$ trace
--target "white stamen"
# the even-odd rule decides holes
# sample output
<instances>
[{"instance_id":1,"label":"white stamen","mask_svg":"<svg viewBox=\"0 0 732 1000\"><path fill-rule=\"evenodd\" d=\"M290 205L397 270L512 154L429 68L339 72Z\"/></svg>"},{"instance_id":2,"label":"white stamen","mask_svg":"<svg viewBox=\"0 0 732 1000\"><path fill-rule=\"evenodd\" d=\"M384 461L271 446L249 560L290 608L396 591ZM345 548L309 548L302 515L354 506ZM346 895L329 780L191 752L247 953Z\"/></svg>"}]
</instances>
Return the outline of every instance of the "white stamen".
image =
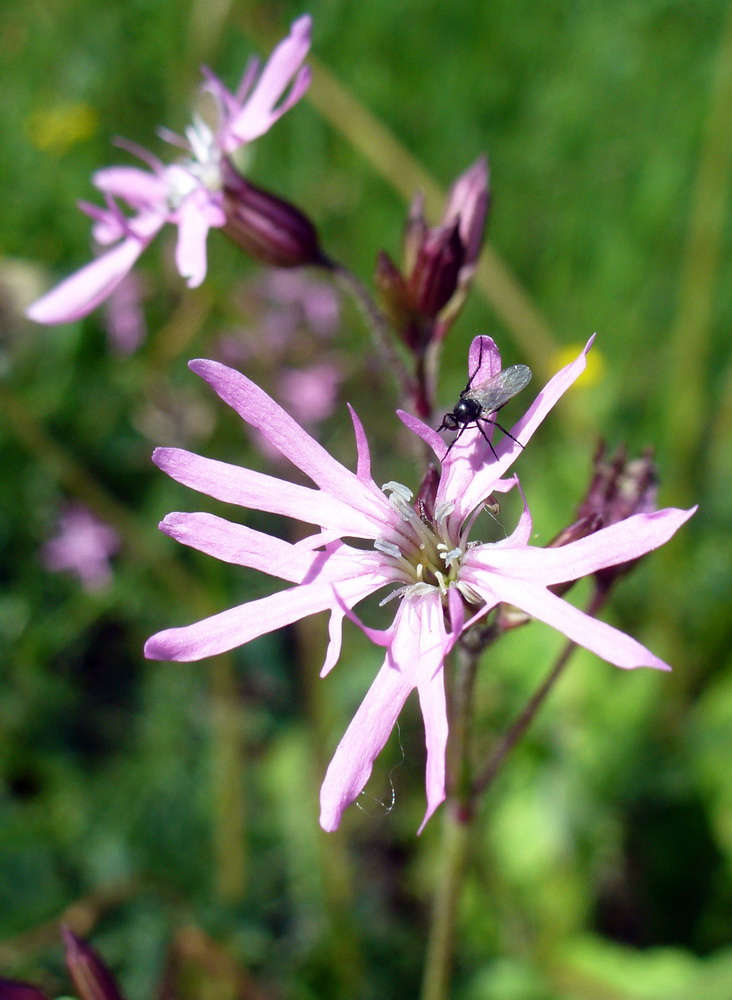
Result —
<instances>
[{"instance_id":1,"label":"white stamen","mask_svg":"<svg viewBox=\"0 0 732 1000\"><path fill-rule=\"evenodd\" d=\"M457 580L456 585L458 589L465 598L470 604L479 605L485 603L483 598L468 584L461 580Z\"/></svg>"},{"instance_id":2,"label":"white stamen","mask_svg":"<svg viewBox=\"0 0 732 1000\"><path fill-rule=\"evenodd\" d=\"M442 553L442 557L447 567L450 568L452 564L461 560L464 551L458 547ZM438 546L438 548L446 548L446 546Z\"/></svg>"},{"instance_id":3,"label":"white stamen","mask_svg":"<svg viewBox=\"0 0 732 1000\"><path fill-rule=\"evenodd\" d=\"M390 481L382 485L381 490L384 492L388 491L401 496L408 502L412 499L413 495L412 491L406 486L395 481Z\"/></svg>"},{"instance_id":4,"label":"white stamen","mask_svg":"<svg viewBox=\"0 0 732 1000\"><path fill-rule=\"evenodd\" d=\"M439 525L454 511L455 505L454 501L442 501L435 507L435 519Z\"/></svg>"},{"instance_id":5,"label":"white stamen","mask_svg":"<svg viewBox=\"0 0 732 1000\"><path fill-rule=\"evenodd\" d=\"M402 586L393 591L393 592L379 602L379 607L382 607L389 603L394 599L408 594L410 588L407 586Z\"/></svg>"},{"instance_id":6,"label":"white stamen","mask_svg":"<svg viewBox=\"0 0 732 1000\"><path fill-rule=\"evenodd\" d=\"M401 551L396 544L384 539L378 538L373 543L376 550L386 555L399 559L402 555Z\"/></svg>"}]
</instances>

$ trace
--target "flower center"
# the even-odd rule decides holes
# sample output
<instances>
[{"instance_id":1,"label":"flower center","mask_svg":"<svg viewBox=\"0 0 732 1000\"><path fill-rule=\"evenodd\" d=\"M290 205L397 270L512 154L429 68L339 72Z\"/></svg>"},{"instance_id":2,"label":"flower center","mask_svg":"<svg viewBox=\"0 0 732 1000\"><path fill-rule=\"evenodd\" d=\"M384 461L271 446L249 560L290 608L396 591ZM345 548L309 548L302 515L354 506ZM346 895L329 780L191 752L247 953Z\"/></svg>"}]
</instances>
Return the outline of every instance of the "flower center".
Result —
<instances>
[{"instance_id":1,"label":"flower center","mask_svg":"<svg viewBox=\"0 0 732 1000\"><path fill-rule=\"evenodd\" d=\"M455 506L451 503L440 505L431 519L423 511L420 515L411 504L413 494L405 485L389 481L381 489L388 494L389 504L399 517L399 523L386 536L376 539L373 546L388 559L399 572L407 586L396 594L415 594L425 588L438 588L444 596L449 587L457 582L459 570L464 550L458 541L451 539L447 529L447 519Z\"/></svg>"},{"instance_id":2,"label":"flower center","mask_svg":"<svg viewBox=\"0 0 732 1000\"><path fill-rule=\"evenodd\" d=\"M213 193L220 191L222 184L221 167L221 152L217 143L215 134L202 119L195 117L193 123L185 129L185 137L191 156L165 167L165 176L168 187L168 203L171 210L176 210L187 197L197 188L202 187Z\"/></svg>"}]
</instances>

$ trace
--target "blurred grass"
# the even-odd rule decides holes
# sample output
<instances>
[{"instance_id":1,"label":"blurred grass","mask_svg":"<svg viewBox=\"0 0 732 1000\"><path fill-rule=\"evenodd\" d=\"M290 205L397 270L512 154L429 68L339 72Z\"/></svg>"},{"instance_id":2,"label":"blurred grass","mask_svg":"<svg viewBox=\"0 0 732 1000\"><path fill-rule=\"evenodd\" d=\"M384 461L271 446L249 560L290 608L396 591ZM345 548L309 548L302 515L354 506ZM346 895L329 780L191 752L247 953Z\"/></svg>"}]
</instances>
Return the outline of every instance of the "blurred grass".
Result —
<instances>
[{"instance_id":1,"label":"blurred grass","mask_svg":"<svg viewBox=\"0 0 732 1000\"><path fill-rule=\"evenodd\" d=\"M154 444L179 444L232 461L265 467L239 427L184 365L255 320L240 313L238 288L256 269L214 235L207 285L188 294L171 270L169 238L160 240L142 258L150 339L129 359L108 352L102 312L74 326L42 331L20 318L18 305L89 258L88 225L73 203L92 194L88 177L98 166L126 160L109 142L118 134L160 153L156 126L185 127L202 60L233 85L251 50L281 36L300 5L132 0L128 4L6 0L0 11L0 178L6 195L0 215L0 462L0 638L5 666L0 713L0 953L4 972L65 990L54 926L65 915L103 951L131 998L152 996L166 966L176 969L179 996L216 996L385 997L412 995L419 975L428 899L439 845L439 818L414 842L423 802L420 723L412 706L374 774L372 796L348 813L342 834L327 838L316 828L319 775L380 660L376 651L348 627L342 663L325 682L315 678L324 641L322 623L263 639L211 665L148 664L140 656L146 635L265 593L266 582L172 545L154 527L168 509L218 508L167 481L148 462ZM445 5L434 0L356 5L331 0L313 5L316 73L312 94L257 145L251 176L303 206L318 221L325 245L367 279L380 247L397 256L406 199L415 182L441 190L484 150L490 155L494 196L488 264L446 351L441 403L451 404L465 380L466 347L477 331L495 335L507 360L550 371L597 329L603 376L562 403L518 464L542 543L569 521L586 482L596 433L632 449L657 445L664 505L701 504L685 532L623 582L607 616L674 664L673 677L622 673L580 653L488 799L465 898L455 997L473 1000L692 1000L729 998L732 874L732 690L729 527L732 516L730 325L732 321L730 222L729 7L721 1L639 0ZM62 501L81 498L124 533L111 591L88 596L73 579L46 574L38 555ZM487 743L512 719L559 649L560 637L535 624L506 638L483 667L477 712ZM389 385L364 372L367 336L347 307L340 343L354 370L342 393L359 411L374 446L376 476L415 483L394 430ZM323 429L323 439L346 463L354 461L350 432L339 413Z\"/></svg>"}]
</instances>

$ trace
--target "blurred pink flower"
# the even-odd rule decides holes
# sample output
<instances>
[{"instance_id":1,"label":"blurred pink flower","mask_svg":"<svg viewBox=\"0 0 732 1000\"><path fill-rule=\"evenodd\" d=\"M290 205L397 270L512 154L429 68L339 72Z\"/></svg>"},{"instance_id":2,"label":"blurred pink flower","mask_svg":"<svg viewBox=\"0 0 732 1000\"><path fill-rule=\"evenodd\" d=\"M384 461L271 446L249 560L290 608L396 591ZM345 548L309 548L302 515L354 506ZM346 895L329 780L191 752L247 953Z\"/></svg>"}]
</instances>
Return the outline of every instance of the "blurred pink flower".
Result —
<instances>
[{"instance_id":1,"label":"blurred pink flower","mask_svg":"<svg viewBox=\"0 0 732 1000\"><path fill-rule=\"evenodd\" d=\"M151 168L111 167L96 172L92 181L105 197L107 208L84 203L80 207L94 220L93 235L96 242L109 249L34 303L27 311L28 316L39 323L54 324L76 320L93 310L116 288L150 242L167 222L178 227L176 266L191 288L200 285L207 271L206 241L209 228L224 226L226 219L223 205L221 172L223 159L265 133L304 93L310 81L310 70L302 65L310 46L311 18L303 15L292 24L290 34L276 48L256 81L258 61L251 61L236 92L231 92L208 70L204 89L212 94L218 106L219 122L215 132L197 118L181 138L165 131L164 138L187 151L184 161L166 165L142 148L128 146ZM114 199L124 201L135 214L128 218Z\"/></svg>"},{"instance_id":2,"label":"blurred pink flower","mask_svg":"<svg viewBox=\"0 0 732 1000\"><path fill-rule=\"evenodd\" d=\"M478 429L469 426L449 451L437 432L403 412L400 419L432 448L443 469L433 502L413 504L410 489L392 481L379 489L371 475L369 449L361 423L352 411L358 456L355 474L342 466L265 393L243 375L213 361L197 360L190 365L232 408L314 483L313 489L176 449L157 449L153 460L175 480L224 502L283 515L316 525L319 530L296 545L207 513L171 513L160 528L180 542L228 562L256 569L294 584L287 590L244 604L185 627L166 630L147 640L146 656L187 662L220 653L319 611L330 611L330 642L321 674L326 675L339 658L343 620L362 599L389 585L399 602L393 624L383 632L360 625L374 642L387 648L384 663L334 754L321 789L321 824L328 832L338 827L344 809L359 796L411 690L418 692L426 732L426 821L445 797L445 752L448 730L443 672L444 659L463 631L502 601L513 603L619 667L669 667L625 633L586 615L549 591L550 586L641 555L667 541L693 512L671 509L636 515L556 550L531 547L531 519L526 505L513 535L497 543L480 544L467 540L483 501L494 492L510 490L518 481L502 478L548 412L585 367L584 352L550 381L510 433L495 445L495 457ZM479 382L500 370L500 356L491 338L482 337L472 343L469 368ZM373 548L357 548L342 539L368 539Z\"/></svg>"},{"instance_id":3,"label":"blurred pink flower","mask_svg":"<svg viewBox=\"0 0 732 1000\"><path fill-rule=\"evenodd\" d=\"M98 519L89 509L79 503L69 505L59 518L57 535L46 543L42 550L42 559L46 569L55 572L67 571L77 575L85 589L91 592L103 589L111 583L112 575L109 560L119 549L121 542L118 534L112 527Z\"/></svg>"},{"instance_id":4,"label":"blurred pink flower","mask_svg":"<svg viewBox=\"0 0 732 1000\"><path fill-rule=\"evenodd\" d=\"M279 394L296 420L303 425L312 427L320 423L332 414L338 398L338 391L343 379L343 372L335 362L326 360L303 369L290 369L279 373L278 378Z\"/></svg>"},{"instance_id":5,"label":"blurred pink flower","mask_svg":"<svg viewBox=\"0 0 732 1000\"><path fill-rule=\"evenodd\" d=\"M147 329L145 317L141 302L141 284L138 274L132 271L126 274L110 294L105 305L105 323L109 344L112 350L118 354L126 355L134 352L146 337Z\"/></svg>"}]
</instances>

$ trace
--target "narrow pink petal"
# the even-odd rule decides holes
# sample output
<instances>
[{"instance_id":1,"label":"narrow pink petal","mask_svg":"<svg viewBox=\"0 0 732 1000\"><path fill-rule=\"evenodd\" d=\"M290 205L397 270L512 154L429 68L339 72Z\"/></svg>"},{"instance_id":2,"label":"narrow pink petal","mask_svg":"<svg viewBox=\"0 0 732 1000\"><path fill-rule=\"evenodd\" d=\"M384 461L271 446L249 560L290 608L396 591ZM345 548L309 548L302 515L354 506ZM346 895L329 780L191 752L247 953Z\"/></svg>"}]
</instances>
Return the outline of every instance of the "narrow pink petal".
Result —
<instances>
[{"instance_id":1,"label":"narrow pink petal","mask_svg":"<svg viewBox=\"0 0 732 1000\"><path fill-rule=\"evenodd\" d=\"M377 592L389 581L383 568L370 568L365 563L359 571L357 562L349 567L342 567L341 578L333 581L332 586L334 601L330 608L329 635L329 643L324 663L320 672L320 677L325 677L335 665L340 654L342 635L343 617L354 618L352 608L364 598ZM327 564L324 575L333 577L337 571L337 566L331 573L331 565Z\"/></svg>"},{"instance_id":2,"label":"narrow pink petal","mask_svg":"<svg viewBox=\"0 0 732 1000\"><path fill-rule=\"evenodd\" d=\"M191 289L200 286L206 276L207 264L206 242L209 229L209 222L206 213L195 197L187 197L177 211L178 235L175 256L177 269Z\"/></svg>"},{"instance_id":3,"label":"narrow pink petal","mask_svg":"<svg viewBox=\"0 0 732 1000\"><path fill-rule=\"evenodd\" d=\"M543 548L500 543L474 547L466 553L464 567L470 573L473 566L497 572L510 577L532 581L546 586L576 580L602 569L634 560L666 543L684 523L692 516L696 509L684 510L669 508L647 514L637 514L579 540L554 548Z\"/></svg>"},{"instance_id":4,"label":"narrow pink petal","mask_svg":"<svg viewBox=\"0 0 732 1000\"><path fill-rule=\"evenodd\" d=\"M167 515L159 526L161 530L179 542L225 562L258 570L298 584L302 581L315 560L312 553L297 553L291 543L208 513L200 512L172 512Z\"/></svg>"},{"instance_id":5,"label":"narrow pink petal","mask_svg":"<svg viewBox=\"0 0 732 1000\"><path fill-rule=\"evenodd\" d=\"M201 71L205 81L201 86L201 93L210 93L218 105L221 118L226 122L238 113L241 102L225 85L208 66L202 66ZM242 77L242 81L251 84L258 67L258 60L250 59Z\"/></svg>"},{"instance_id":6,"label":"narrow pink petal","mask_svg":"<svg viewBox=\"0 0 732 1000\"><path fill-rule=\"evenodd\" d=\"M440 804L444 801L446 793L446 750L448 735L448 727L444 680L444 674L442 670L418 686L421 712L424 722L427 754L426 765L426 786L427 808L417 833L421 833L426 823Z\"/></svg>"},{"instance_id":7,"label":"narrow pink petal","mask_svg":"<svg viewBox=\"0 0 732 1000\"><path fill-rule=\"evenodd\" d=\"M122 166L102 168L95 172L92 178L93 184L102 192L114 198L120 198L136 209L142 209L148 207L157 207L164 203L167 197L167 185L162 177L154 173L136 167Z\"/></svg>"},{"instance_id":8,"label":"narrow pink petal","mask_svg":"<svg viewBox=\"0 0 732 1000\"><path fill-rule=\"evenodd\" d=\"M453 641L446 635L439 593L431 594L402 601L393 626L393 640L387 652L385 662L354 717L336 751L326 774L321 791L321 826L328 831L336 829L345 808L359 796L371 774L373 762L383 748L409 692L417 686L424 715L427 752L427 811L423 824L445 797L445 749L447 737L447 724L442 666L446 650Z\"/></svg>"},{"instance_id":9,"label":"narrow pink petal","mask_svg":"<svg viewBox=\"0 0 732 1000\"><path fill-rule=\"evenodd\" d=\"M378 525L393 522L394 516L384 496L373 483L364 483L335 459L269 396L242 374L215 361L197 360L189 363L189 367L207 381L221 398L255 429L259 430L272 446L304 473L318 486L355 510L368 516Z\"/></svg>"},{"instance_id":10,"label":"narrow pink petal","mask_svg":"<svg viewBox=\"0 0 732 1000\"><path fill-rule=\"evenodd\" d=\"M248 59L247 64L238 84L235 92L232 96L234 103L234 110L238 113L239 108L245 98L249 93L259 73L261 62L258 57L253 56Z\"/></svg>"},{"instance_id":11,"label":"narrow pink petal","mask_svg":"<svg viewBox=\"0 0 732 1000\"><path fill-rule=\"evenodd\" d=\"M574 361L567 365L556 374L539 393L534 402L520 419L512 426L511 431L521 444L525 445L553 407L583 372L586 366L586 356L594 341L594 333L587 342L583 350ZM518 446L507 437L499 443L499 464L506 463L500 474L515 460Z\"/></svg>"},{"instance_id":12,"label":"narrow pink petal","mask_svg":"<svg viewBox=\"0 0 732 1000\"><path fill-rule=\"evenodd\" d=\"M509 537L498 541L494 544L496 548L511 549L513 553L517 549L520 551L529 544L533 529L533 521L525 495L517 479L515 479L515 484L519 489L523 503L523 508L516 526L514 530Z\"/></svg>"},{"instance_id":13,"label":"narrow pink petal","mask_svg":"<svg viewBox=\"0 0 732 1000\"><path fill-rule=\"evenodd\" d=\"M455 586L451 586L448 590L448 608L450 624L453 640L455 640L461 635L465 625L465 605L459 591Z\"/></svg>"},{"instance_id":14,"label":"narrow pink petal","mask_svg":"<svg viewBox=\"0 0 732 1000\"><path fill-rule=\"evenodd\" d=\"M151 637L145 645L146 658L188 662L225 652L309 615L333 608L340 611L333 583L302 584L276 594L235 607L188 626L165 630ZM342 582L338 586L339 594L348 600L356 602L383 585L381 580L367 577Z\"/></svg>"},{"instance_id":15,"label":"narrow pink petal","mask_svg":"<svg viewBox=\"0 0 732 1000\"><path fill-rule=\"evenodd\" d=\"M34 322L52 325L74 321L88 314L105 300L129 272L148 243L130 236L117 246L102 255L66 279L31 305L25 313Z\"/></svg>"},{"instance_id":16,"label":"narrow pink petal","mask_svg":"<svg viewBox=\"0 0 732 1000\"><path fill-rule=\"evenodd\" d=\"M625 669L644 667L666 670L672 669L642 645L619 630L586 614L542 587L520 580L490 573L489 587L501 600L514 605L563 633L571 640L586 648L608 662Z\"/></svg>"},{"instance_id":17,"label":"narrow pink petal","mask_svg":"<svg viewBox=\"0 0 732 1000\"><path fill-rule=\"evenodd\" d=\"M251 141L265 133L279 116L301 97L309 83L309 71L298 72L309 50L311 31L311 18L305 14L292 24L289 35L275 48L265 66L259 79L239 115L231 122L227 131L229 136L239 144ZM275 107L294 77L293 90L280 108ZM230 152L236 147L232 145L226 152Z\"/></svg>"},{"instance_id":18,"label":"narrow pink petal","mask_svg":"<svg viewBox=\"0 0 732 1000\"><path fill-rule=\"evenodd\" d=\"M492 337L481 335L475 337L471 343L468 362L469 378L471 385L476 386L501 372L502 364L500 352Z\"/></svg>"},{"instance_id":19,"label":"narrow pink petal","mask_svg":"<svg viewBox=\"0 0 732 1000\"><path fill-rule=\"evenodd\" d=\"M413 415L401 410L396 411L398 417L407 428L423 440L432 450L441 462L444 457L447 447L440 434L435 430Z\"/></svg>"},{"instance_id":20,"label":"narrow pink petal","mask_svg":"<svg viewBox=\"0 0 732 1000\"><path fill-rule=\"evenodd\" d=\"M319 490L295 484L245 468L207 458L176 448L157 448L153 454L153 460L159 468L178 482L221 501L245 507L283 515L359 537L374 538L378 534L371 521L347 504Z\"/></svg>"},{"instance_id":21,"label":"narrow pink petal","mask_svg":"<svg viewBox=\"0 0 732 1000\"><path fill-rule=\"evenodd\" d=\"M348 407L353 424L357 448L357 476L360 481L368 484L372 483L370 451L367 438L361 421L349 402Z\"/></svg>"},{"instance_id":22,"label":"narrow pink petal","mask_svg":"<svg viewBox=\"0 0 732 1000\"><path fill-rule=\"evenodd\" d=\"M380 670L352 720L336 750L325 775L320 794L320 824L325 831L331 832L338 828L343 812L361 793L371 774L373 763L385 745L406 699L414 686L410 678L386 662Z\"/></svg>"},{"instance_id":23,"label":"narrow pink petal","mask_svg":"<svg viewBox=\"0 0 732 1000\"><path fill-rule=\"evenodd\" d=\"M448 726L443 665L445 656L454 639L446 635L442 605L436 592L433 598L421 599L415 608L420 637L418 693L424 722L426 747L426 786L427 808L418 832L422 830L429 819L445 798L446 750L448 735Z\"/></svg>"},{"instance_id":24,"label":"narrow pink petal","mask_svg":"<svg viewBox=\"0 0 732 1000\"><path fill-rule=\"evenodd\" d=\"M338 661L341 652L342 644L342 627L345 614L340 608L332 607L328 625L329 637L328 645L324 662L320 672L320 677L324 677L331 671Z\"/></svg>"}]
</instances>

